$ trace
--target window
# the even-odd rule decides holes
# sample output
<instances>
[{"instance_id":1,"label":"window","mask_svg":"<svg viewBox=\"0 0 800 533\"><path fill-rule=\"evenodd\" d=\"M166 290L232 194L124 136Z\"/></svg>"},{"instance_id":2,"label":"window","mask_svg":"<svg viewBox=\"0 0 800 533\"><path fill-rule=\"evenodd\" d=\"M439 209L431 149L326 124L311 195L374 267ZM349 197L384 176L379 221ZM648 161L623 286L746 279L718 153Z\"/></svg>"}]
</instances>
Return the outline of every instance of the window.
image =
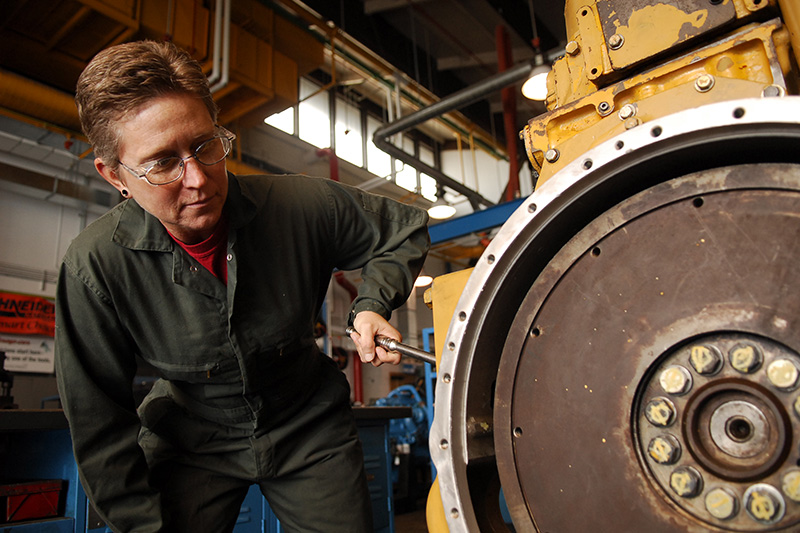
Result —
<instances>
[{"instance_id":1,"label":"window","mask_svg":"<svg viewBox=\"0 0 800 533\"><path fill-rule=\"evenodd\" d=\"M373 143L372 139L375 131L383 126L382 122L373 116L367 116L367 134L368 138L367 149L367 170L375 175L391 179L392 168L390 155L380 149Z\"/></svg>"},{"instance_id":2,"label":"window","mask_svg":"<svg viewBox=\"0 0 800 533\"><path fill-rule=\"evenodd\" d=\"M417 191L417 170L409 165L399 161L398 160L397 165L396 184L410 191ZM402 143L402 150L414 156L414 143L412 139L406 136L403 136Z\"/></svg>"},{"instance_id":3,"label":"window","mask_svg":"<svg viewBox=\"0 0 800 533\"><path fill-rule=\"evenodd\" d=\"M364 166L361 118L360 109L356 106L341 98L336 98L335 149L337 156L360 167Z\"/></svg>"},{"instance_id":4,"label":"window","mask_svg":"<svg viewBox=\"0 0 800 533\"><path fill-rule=\"evenodd\" d=\"M420 175L420 194L424 197L432 201L436 201L437 184L434 178L426 174L422 173ZM435 159L433 149L424 145L420 145L419 154L419 159L424 163L435 168Z\"/></svg>"},{"instance_id":5,"label":"window","mask_svg":"<svg viewBox=\"0 0 800 533\"><path fill-rule=\"evenodd\" d=\"M294 107L290 107L282 111L274 114L264 119L265 123L274 127L288 134L293 135L294 133Z\"/></svg>"},{"instance_id":6,"label":"window","mask_svg":"<svg viewBox=\"0 0 800 533\"><path fill-rule=\"evenodd\" d=\"M304 78L300 79L300 85L299 124L299 138L319 148L326 148L331 146L330 128L329 97L327 92L314 93L319 90L320 86Z\"/></svg>"}]
</instances>

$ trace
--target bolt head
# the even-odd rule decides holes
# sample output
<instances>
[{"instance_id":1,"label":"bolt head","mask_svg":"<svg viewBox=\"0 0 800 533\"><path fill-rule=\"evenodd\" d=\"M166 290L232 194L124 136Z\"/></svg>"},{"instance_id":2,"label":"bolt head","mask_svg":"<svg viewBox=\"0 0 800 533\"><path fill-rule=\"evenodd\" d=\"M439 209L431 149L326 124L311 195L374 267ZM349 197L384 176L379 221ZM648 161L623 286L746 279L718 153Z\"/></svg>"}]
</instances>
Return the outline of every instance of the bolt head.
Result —
<instances>
[{"instance_id":1,"label":"bolt head","mask_svg":"<svg viewBox=\"0 0 800 533\"><path fill-rule=\"evenodd\" d=\"M772 524L780 520L783 516L785 509L785 503L780 493L772 486L764 483L760 483L751 486L746 491L744 497L744 507L748 515L755 521L761 524Z\"/></svg>"},{"instance_id":2,"label":"bolt head","mask_svg":"<svg viewBox=\"0 0 800 533\"><path fill-rule=\"evenodd\" d=\"M709 74L703 74L696 79L695 83L695 87L697 91L701 92L705 92L711 89L714 85L715 81L713 76Z\"/></svg>"},{"instance_id":3,"label":"bolt head","mask_svg":"<svg viewBox=\"0 0 800 533\"><path fill-rule=\"evenodd\" d=\"M719 349L711 345L695 345L690 348L689 362L696 372L702 375L712 375L717 373L722 368L723 360Z\"/></svg>"},{"instance_id":4,"label":"bolt head","mask_svg":"<svg viewBox=\"0 0 800 533\"><path fill-rule=\"evenodd\" d=\"M800 470L792 470L786 473L785 473L782 479L782 491L792 501L800 503Z\"/></svg>"},{"instance_id":5,"label":"bolt head","mask_svg":"<svg viewBox=\"0 0 800 533\"><path fill-rule=\"evenodd\" d=\"M707 493L704 500L706 510L715 518L722 520L727 520L735 516L738 511L738 502L735 496L729 489L723 488L714 488Z\"/></svg>"},{"instance_id":6,"label":"bolt head","mask_svg":"<svg viewBox=\"0 0 800 533\"><path fill-rule=\"evenodd\" d=\"M692 388L692 377L688 370L682 366L678 365L672 365L663 370L659 377L659 382L662 388L666 393L674 395L681 395L686 393Z\"/></svg>"},{"instance_id":7,"label":"bolt head","mask_svg":"<svg viewBox=\"0 0 800 533\"><path fill-rule=\"evenodd\" d=\"M703 481L699 472L692 467L686 466L675 468L670 477L670 488L679 496L686 498L693 498L701 493L703 485Z\"/></svg>"},{"instance_id":8,"label":"bolt head","mask_svg":"<svg viewBox=\"0 0 800 533\"><path fill-rule=\"evenodd\" d=\"M733 368L739 372L745 374L751 374L759 369L763 361L762 355L760 350L756 345L749 343L739 343L729 350L729 360Z\"/></svg>"},{"instance_id":9,"label":"bolt head","mask_svg":"<svg viewBox=\"0 0 800 533\"><path fill-rule=\"evenodd\" d=\"M657 463L663 465L671 465L676 463L680 457L681 453L681 446L677 439L671 435L662 435L654 438L650 441L647 451L649 456Z\"/></svg>"},{"instance_id":10,"label":"bolt head","mask_svg":"<svg viewBox=\"0 0 800 533\"><path fill-rule=\"evenodd\" d=\"M618 113L619 118L622 120L626 120L632 117L636 114L636 107L631 104L627 104L622 107Z\"/></svg>"},{"instance_id":11,"label":"bolt head","mask_svg":"<svg viewBox=\"0 0 800 533\"><path fill-rule=\"evenodd\" d=\"M666 398L658 397L650 401L645 407L645 418L653 425L659 427L668 427L674 422L676 415L675 408L671 401Z\"/></svg>"},{"instance_id":12,"label":"bolt head","mask_svg":"<svg viewBox=\"0 0 800 533\"><path fill-rule=\"evenodd\" d=\"M795 364L791 360L785 359L776 359L767 366L767 376L770 382L777 388L787 390L792 389L796 386L800 372Z\"/></svg>"},{"instance_id":13,"label":"bolt head","mask_svg":"<svg viewBox=\"0 0 800 533\"><path fill-rule=\"evenodd\" d=\"M615 34L609 37L608 43L609 47L613 50L619 49L624 43L624 38L619 34Z\"/></svg>"},{"instance_id":14,"label":"bolt head","mask_svg":"<svg viewBox=\"0 0 800 533\"><path fill-rule=\"evenodd\" d=\"M558 150L554 148L551 148L546 151L544 156L547 161L551 163L552 163L556 162L559 158L560 154Z\"/></svg>"},{"instance_id":15,"label":"bolt head","mask_svg":"<svg viewBox=\"0 0 800 533\"><path fill-rule=\"evenodd\" d=\"M580 46L577 41L572 40L568 42L565 48L566 53L571 56L573 56L577 55L580 51Z\"/></svg>"}]
</instances>

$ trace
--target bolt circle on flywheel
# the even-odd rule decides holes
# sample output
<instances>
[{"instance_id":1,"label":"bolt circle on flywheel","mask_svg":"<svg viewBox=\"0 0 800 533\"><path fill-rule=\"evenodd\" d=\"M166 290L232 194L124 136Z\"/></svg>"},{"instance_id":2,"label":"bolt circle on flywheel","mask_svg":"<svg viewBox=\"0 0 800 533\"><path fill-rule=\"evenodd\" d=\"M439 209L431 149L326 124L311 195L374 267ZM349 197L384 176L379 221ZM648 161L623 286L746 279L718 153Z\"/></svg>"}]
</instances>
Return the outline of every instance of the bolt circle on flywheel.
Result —
<instances>
[{"instance_id":1,"label":"bolt circle on flywheel","mask_svg":"<svg viewBox=\"0 0 800 533\"><path fill-rule=\"evenodd\" d=\"M639 457L665 495L675 504L701 521L737 531L760 531L766 526L785 528L800 523L800 477L796 450L800 441L797 406L799 399L796 374L800 368L800 355L780 343L762 336L737 332L720 332L695 338L662 354L651 366L635 410L637 422L635 439L640 451Z\"/></svg>"}]
</instances>

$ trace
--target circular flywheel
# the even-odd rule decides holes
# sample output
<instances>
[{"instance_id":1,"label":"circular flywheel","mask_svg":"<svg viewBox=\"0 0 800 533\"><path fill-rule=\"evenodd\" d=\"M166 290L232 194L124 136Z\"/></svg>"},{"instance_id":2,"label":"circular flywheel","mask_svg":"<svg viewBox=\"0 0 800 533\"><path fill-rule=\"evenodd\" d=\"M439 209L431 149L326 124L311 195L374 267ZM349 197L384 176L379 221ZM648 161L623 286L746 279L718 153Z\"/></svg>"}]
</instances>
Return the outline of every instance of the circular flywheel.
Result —
<instances>
[{"instance_id":1,"label":"circular flywheel","mask_svg":"<svg viewBox=\"0 0 800 533\"><path fill-rule=\"evenodd\" d=\"M800 123L800 98L789 97L717 103L643 124L594 149L547 181L511 216L482 256L458 302L438 371L437 403L430 441L449 531L571 532L576 531L795 531L800 529L800 296ZM501 486L514 526L507 526L497 505Z\"/></svg>"}]
</instances>

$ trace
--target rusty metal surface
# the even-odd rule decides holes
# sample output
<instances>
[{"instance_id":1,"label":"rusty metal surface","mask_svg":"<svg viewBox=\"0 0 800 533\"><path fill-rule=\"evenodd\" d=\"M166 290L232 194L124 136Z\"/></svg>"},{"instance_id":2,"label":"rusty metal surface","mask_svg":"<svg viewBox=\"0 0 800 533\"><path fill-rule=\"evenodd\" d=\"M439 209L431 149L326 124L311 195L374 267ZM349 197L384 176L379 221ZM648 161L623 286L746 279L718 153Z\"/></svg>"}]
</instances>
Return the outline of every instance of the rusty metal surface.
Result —
<instances>
[{"instance_id":1,"label":"rusty metal surface","mask_svg":"<svg viewBox=\"0 0 800 533\"><path fill-rule=\"evenodd\" d=\"M659 379L678 359L686 366L686 354L677 349L696 337L731 331L744 338L776 339L794 353L800 348L800 300L785 296L800 291L800 262L796 261L800 226L800 167L765 164L701 172L656 186L607 212L573 238L540 275L521 307L511 334L525 337L519 355L513 342L506 346L498 372L498 382L514 384L497 388L497 405L509 405L513 450L497 450L513 456L515 472L501 472L508 495L508 478L515 476L531 517L541 531L589 531L597 524L618 531L702 531L712 526L741 531L762 531L762 525L743 512L728 520L717 520L705 509L704 498L712 488L728 488L741 503L746 490L758 479L780 488L783 475L797 465L798 457L790 419L796 394L771 387L764 372L743 376L728 364L715 375L707 377L690 370L677 374L680 385L666 393ZM713 409L692 409L691 404L714 384L717 402L734 398L770 397L771 431L758 432L767 440L753 457L736 464L739 473L752 474L741 480L724 479L725 469L693 458L698 449L720 450L714 441L700 447L687 428L703 427ZM644 447L657 436L676 434L684 453L673 464L661 465L649 459ZM644 419L643 405L665 396L677 411L665 429ZM700 473L701 486L681 497L669 488L670 479L689 466ZM796 527L800 510L795 506L773 525L781 530ZM742 338L726 339L729 348ZM739 408L736 412L746 417L750 411Z\"/></svg>"},{"instance_id":2,"label":"rusty metal surface","mask_svg":"<svg viewBox=\"0 0 800 533\"><path fill-rule=\"evenodd\" d=\"M730 247L740 237L743 250L768 253L772 235L765 235L764 224L754 223L753 231L761 231L754 244L745 238L751 222L728 226L707 207L719 204L741 215L736 202L767 196L769 209L752 212L795 227L781 191L797 190L800 134L800 98L751 99L713 104L656 119L645 127L634 128L594 148L556 174L523 203L502 228L478 262L458 302L443 347L436 392L437 404L429 441L450 532L496 530L494 477L499 475L517 532L596 530L604 503L616 498L616 510L622 509L622 499L609 496L619 487L638 519L660 512L661 522L632 530L689 531L726 530L698 519L669 496L649 467L640 443L653 437L635 432L640 409L636 386L651 383L651 365L699 332L718 332L742 314L731 313L725 302L700 307L702 298L688 293L686 301L669 300L670 291L685 284L704 285L687 273L688 265L670 263L688 224L712 223L720 242ZM520 364L535 365L537 354L521 357L537 311L520 312L531 286L544 287L548 278L551 287L559 286L560 306L544 309L551 314L536 340L545 340L557 323L571 349L551 345L548 372L561 372L563 384L550 378L551 390L527 384L531 394L551 393L547 404L533 396L516 402L517 369L507 354L517 354ZM608 261L609 280L597 279L608 296L617 290L628 296L631 308L603 316L599 303L595 315L607 320L603 336L620 350L619 357L600 365L602 349L574 351L595 326L582 321L580 313L592 291L567 296L569 265L582 258L586 265ZM723 274L744 295L752 295L752 313L759 314L758 291L765 290L766 303L778 301L790 312L798 306L786 295L778 298L767 278L759 280L758 257L741 259L747 270L738 271L710 246L688 246L684 256L724 266ZM673 312L673 323L655 313L652 325L636 319L636 313L648 312L630 290L653 290L655 281L635 286L626 280L643 270L672 283L661 299L652 296L648 301ZM550 448L551 464L543 465L532 447L520 461L515 455L514 429L520 426L522 438L562 438L561 450L537 440L539 447ZM574 245L571 261L557 262L556 255L579 233L584 246ZM586 231L590 226L597 232L593 241L603 243L598 256L592 255ZM791 173L761 172L759 165L790 164ZM623 247L629 228L634 229L640 246ZM675 267L676 274L653 272L659 261ZM538 510L547 527L536 528L529 509ZM515 422L537 414L532 432ZM753 333L765 332L772 317L765 314ZM750 499L770 496L758 487L749 492ZM793 343L777 334L768 337L789 347ZM640 213L654 212L651 218L631 212L633 197ZM663 249L655 243L662 234L671 248ZM680 179L695 172L704 177L701 181ZM574 403L582 394L594 401L585 405ZM704 205L697 208L691 200L703 194ZM648 240L636 224L656 233ZM698 266L694 274L716 279ZM561 526L583 520L586 528ZM607 235L616 247L608 248L601 240ZM713 496L723 501L726 495L722 487ZM719 295L733 290L720 282ZM541 377L526 372L519 381ZM609 479L607 465L619 467ZM786 274L796 274L794 265L786 265ZM527 416L514 410L530 408ZM680 211L695 218L682 220Z\"/></svg>"}]
</instances>

